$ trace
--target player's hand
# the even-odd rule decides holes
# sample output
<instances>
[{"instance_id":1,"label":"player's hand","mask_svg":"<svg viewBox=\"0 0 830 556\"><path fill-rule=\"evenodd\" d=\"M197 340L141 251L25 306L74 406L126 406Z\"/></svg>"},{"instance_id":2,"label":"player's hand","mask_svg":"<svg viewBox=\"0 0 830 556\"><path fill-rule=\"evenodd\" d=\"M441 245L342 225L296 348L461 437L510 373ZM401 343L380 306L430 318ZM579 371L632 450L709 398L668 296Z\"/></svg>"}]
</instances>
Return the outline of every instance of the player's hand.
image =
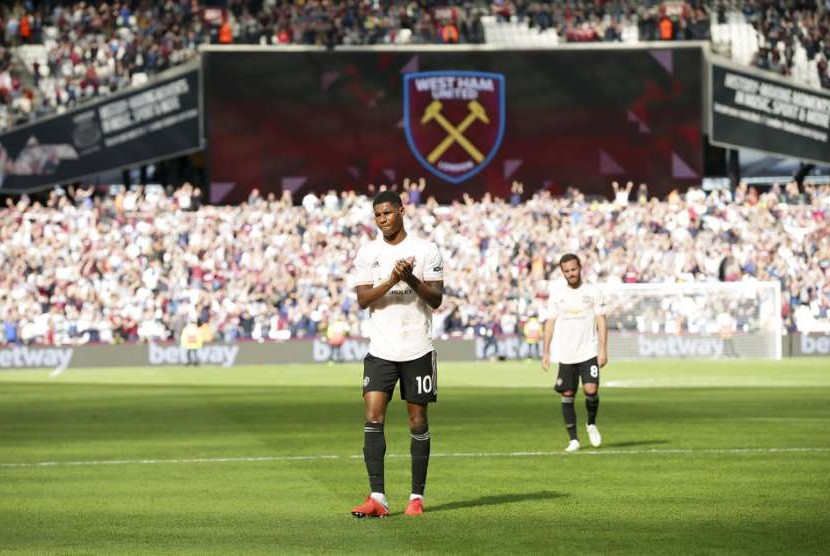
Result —
<instances>
[{"instance_id":1,"label":"player's hand","mask_svg":"<svg viewBox=\"0 0 830 556\"><path fill-rule=\"evenodd\" d=\"M543 354L542 361L542 369L544 372L548 372L550 367L550 358L549 354Z\"/></svg>"},{"instance_id":2,"label":"player's hand","mask_svg":"<svg viewBox=\"0 0 830 556\"><path fill-rule=\"evenodd\" d=\"M599 367L602 368L608 363L608 357L606 352L604 351L600 351L597 358Z\"/></svg>"},{"instance_id":3,"label":"player's hand","mask_svg":"<svg viewBox=\"0 0 830 556\"><path fill-rule=\"evenodd\" d=\"M414 266L415 257L410 257L398 260L395 264L394 270L398 272L401 280L407 281L412 278L412 273Z\"/></svg>"},{"instance_id":4,"label":"player's hand","mask_svg":"<svg viewBox=\"0 0 830 556\"><path fill-rule=\"evenodd\" d=\"M396 263L391 272L388 281L390 284L390 286L393 286L399 282L403 277L400 269L397 263Z\"/></svg>"}]
</instances>

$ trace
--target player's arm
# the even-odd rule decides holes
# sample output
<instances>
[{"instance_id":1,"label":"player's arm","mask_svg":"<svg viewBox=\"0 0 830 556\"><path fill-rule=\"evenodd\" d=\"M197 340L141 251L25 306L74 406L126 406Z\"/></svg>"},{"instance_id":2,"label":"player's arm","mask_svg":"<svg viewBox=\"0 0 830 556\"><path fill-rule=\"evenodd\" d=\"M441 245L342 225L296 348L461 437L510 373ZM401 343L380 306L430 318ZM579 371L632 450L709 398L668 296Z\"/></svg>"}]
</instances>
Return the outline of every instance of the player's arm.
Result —
<instances>
[{"instance_id":1,"label":"player's arm","mask_svg":"<svg viewBox=\"0 0 830 556\"><path fill-rule=\"evenodd\" d=\"M431 308L436 309L442 304L443 296L443 281L423 281L419 279L412 274L410 268L410 272L404 276L404 280L420 298L424 300Z\"/></svg>"},{"instance_id":2,"label":"player's arm","mask_svg":"<svg viewBox=\"0 0 830 556\"><path fill-rule=\"evenodd\" d=\"M542 367L545 372L548 372L550 365L550 348L554 329L555 321L555 317L550 317L546 320L544 328L543 347Z\"/></svg>"},{"instance_id":3,"label":"player's arm","mask_svg":"<svg viewBox=\"0 0 830 556\"><path fill-rule=\"evenodd\" d=\"M392 287L400 281L401 277L398 265L397 264L390 274L389 278L377 285L365 284L359 284L355 286L358 304L361 309L365 309L370 306L385 295Z\"/></svg>"},{"instance_id":4,"label":"player's arm","mask_svg":"<svg viewBox=\"0 0 830 556\"><path fill-rule=\"evenodd\" d=\"M597 315L596 319L598 335L598 363L601 368L605 366L608 362L607 341L608 336L606 315Z\"/></svg>"},{"instance_id":5,"label":"player's arm","mask_svg":"<svg viewBox=\"0 0 830 556\"><path fill-rule=\"evenodd\" d=\"M400 269L402 279L411 287L414 292L432 308L436 309L441 306L443 299L443 260L436 245L431 244L424 262L425 267L423 272L424 280L420 279L413 274L415 262L415 257L399 260L395 267Z\"/></svg>"}]
</instances>

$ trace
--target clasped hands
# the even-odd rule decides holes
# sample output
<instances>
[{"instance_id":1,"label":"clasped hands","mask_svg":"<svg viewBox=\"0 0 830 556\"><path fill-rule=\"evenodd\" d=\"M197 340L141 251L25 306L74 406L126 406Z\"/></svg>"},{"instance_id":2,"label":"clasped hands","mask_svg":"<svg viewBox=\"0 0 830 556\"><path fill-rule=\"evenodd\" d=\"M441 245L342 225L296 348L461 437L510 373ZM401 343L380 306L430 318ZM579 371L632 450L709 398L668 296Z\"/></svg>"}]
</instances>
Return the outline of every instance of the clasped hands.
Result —
<instances>
[{"instance_id":1,"label":"clasped hands","mask_svg":"<svg viewBox=\"0 0 830 556\"><path fill-rule=\"evenodd\" d=\"M411 282L414 278L413 272L415 261L415 257L414 256L401 259L396 261L389 278L392 286L401 280L411 285Z\"/></svg>"}]
</instances>

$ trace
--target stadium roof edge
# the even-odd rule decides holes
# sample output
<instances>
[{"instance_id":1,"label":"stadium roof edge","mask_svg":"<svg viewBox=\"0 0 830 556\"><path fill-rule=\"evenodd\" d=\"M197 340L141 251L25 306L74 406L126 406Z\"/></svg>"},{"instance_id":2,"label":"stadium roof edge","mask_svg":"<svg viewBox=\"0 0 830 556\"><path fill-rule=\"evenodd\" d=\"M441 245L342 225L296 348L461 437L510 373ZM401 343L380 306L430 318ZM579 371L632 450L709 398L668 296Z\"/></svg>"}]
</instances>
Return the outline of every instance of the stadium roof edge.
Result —
<instances>
[{"instance_id":1,"label":"stadium roof edge","mask_svg":"<svg viewBox=\"0 0 830 556\"><path fill-rule=\"evenodd\" d=\"M708 41L690 41L676 42L654 41L633 44L629 43L568 43L554 46L542 45L499 45L491 44L439 45L426 45L410 44L406 45L336 46L331 49L321 46L287 45L199 45L199 52L209 53L214 52L322 52L329 51L338 52L363 51L396 52L499 51L558 50L636 50L709 48Z\"/></svg>"}]
</instances>

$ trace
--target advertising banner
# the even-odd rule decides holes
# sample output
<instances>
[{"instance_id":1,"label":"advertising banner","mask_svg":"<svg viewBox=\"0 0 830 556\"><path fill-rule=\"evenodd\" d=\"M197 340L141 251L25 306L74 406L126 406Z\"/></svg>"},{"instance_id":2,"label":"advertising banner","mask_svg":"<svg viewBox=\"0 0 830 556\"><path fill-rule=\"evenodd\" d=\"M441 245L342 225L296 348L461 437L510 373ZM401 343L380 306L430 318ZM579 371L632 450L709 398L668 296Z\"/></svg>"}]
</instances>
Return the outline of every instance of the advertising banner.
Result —
<instances>
[{"instance_id":1,"label":"advertising banner","mask_svg":"<svg viewBox=\"0 0 830 556\"><path fill-rule=\"evenodd\" d=\"M795 334L790 336L791 342L790 344L792 356L830 356L830 334Z\"/></svg>"},{"instance_id":2,"label":"advertising banner","mask_svg":"<svg viewBox=\"0 0 830 556\"><path fill-rule=\"evenodd\" d=\"M29 345L0 346L0 370L49 369L56 374L72 368L140 367L153 366L184 366L188 362L186 349L172 343L164 344L132 344L122 345L100 344L56 347ZM368 349L368 339L350 338L339 348L332 348L323 338L282 342L243 342L232 344L207 344L197 351L197 358L200 365L230 368L247 365L308 364L328 361L358 363L362 361ZM437 340L435 345L441 361L471 361L475 358L473 340Z\"/></svg>"},{"instance_id":3,"label":"advertising banner","mask_svg":"<svg viewBox=\"0 0 830 556\"><path fill-rule=\"evenodd\" d=\"M72 368L141 367L152 366L183 366L187 364L187 350L175 344L140 344L118 345L102 344L58 347L22 345L0 347L0 370L49 369L57 374ZM305 364L331 362L360 364L367 352L369 343L365 338L349 338L337 349L320 338L282 342L242 342L234 344L209 344L198 350L197 357L200 365L230 368L247 365ZM667 359L709 359L755 357L775 357L775 346L766 346L766 338L750 334L727 338L715 336L684 336L661 334L642 335L610 332L609 337L609 350L612 360L662 358ZM439 362L457 361L541 359L541 343L529 344L519 335L468 339L437 340L435 344ZM785 355L830 356L830 335L791 335L783 338Z\"/></svg>"},{"instance_id":4,"label":"advertising banner","mask_svg":"<svg viewBox=\"0 0 830 556\"><path fill-rule=\"evenodd\" d=\"M200 71L198 67L191 66L186 69L175 70L148 85L83 105L64 114L21 127L0 135L0 193L20 193L40 190L59 183L70 183L108 171L169 158L202 149Z\"/></svg>"},{"instance_id":5,"label":"advertising banner","mask_svg":"<svg viewBox=\"0 0 830 556\"><path fill-rule=\"evenodd\" d=\"M830 92L800 86L791 80L777 79L771 74L745 69L736 69L729 65L712 62L711 67L710 82L711 92L711 128L710 139L712 143L730 147L749 148L783 156L830 165Z\"/></svg>"}]
</instances>

